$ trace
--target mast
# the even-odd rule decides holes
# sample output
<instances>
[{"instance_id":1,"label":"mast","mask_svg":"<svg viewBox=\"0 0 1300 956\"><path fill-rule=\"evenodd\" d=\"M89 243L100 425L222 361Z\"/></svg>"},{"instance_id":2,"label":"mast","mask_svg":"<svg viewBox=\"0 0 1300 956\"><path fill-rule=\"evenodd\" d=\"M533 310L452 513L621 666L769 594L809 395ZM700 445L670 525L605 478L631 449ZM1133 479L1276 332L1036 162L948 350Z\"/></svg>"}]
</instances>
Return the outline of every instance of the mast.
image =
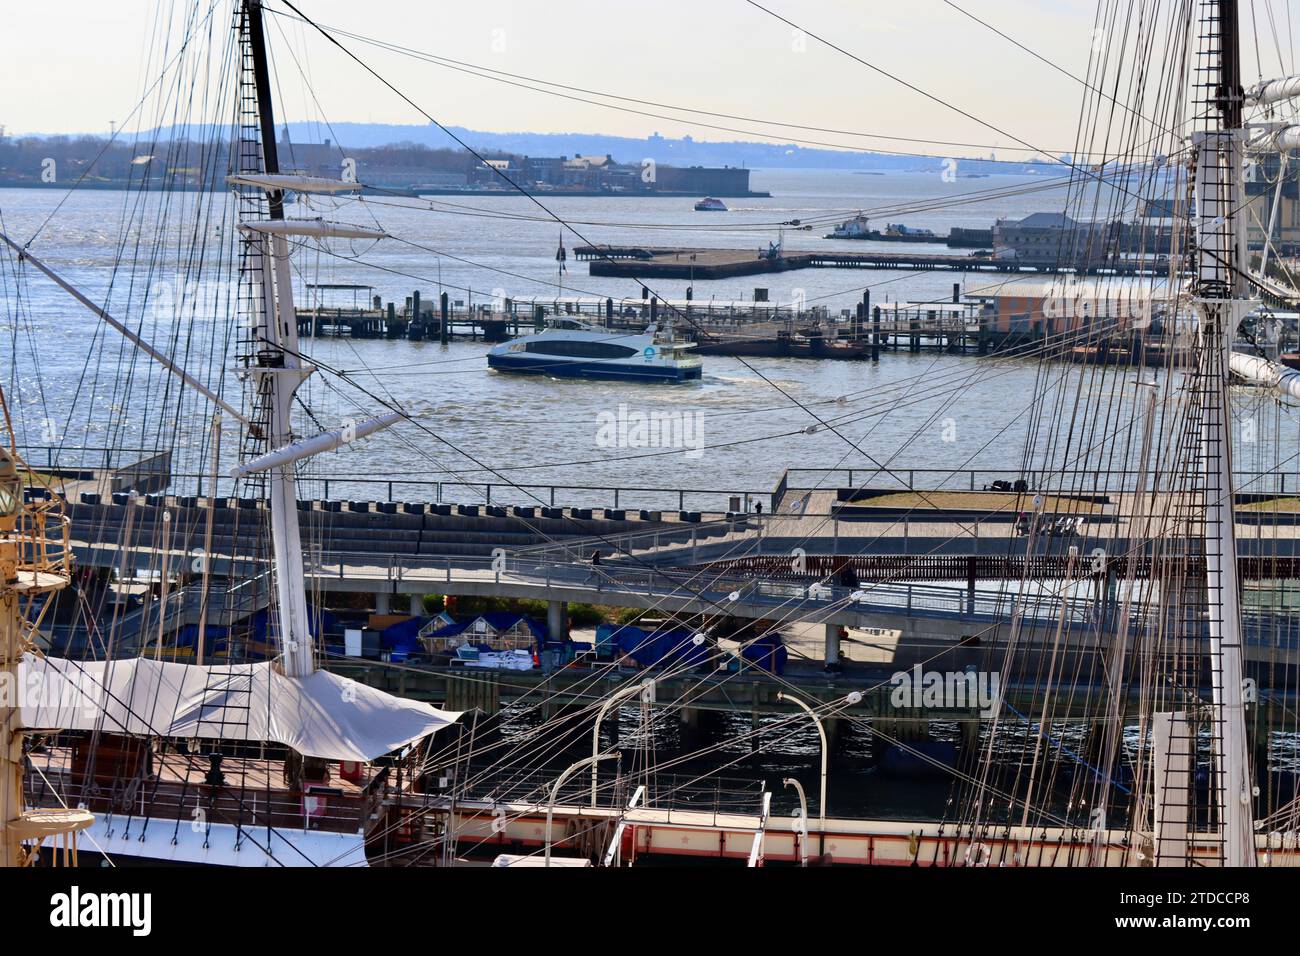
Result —
<instances>
[{"instance_id":1,"label":"mast","mask_svg":"<svg viewBox=\"0 0 1300 956\"><path fill-rule=\"evenodd\" d=\"M90 826L95 820L89 811L73 809L25 809L23 780L25 762L22 705L29 692L19 675L23 655L31 646L26 632L32 627L24 619L19 602L44 594L47 609L54 593L70 583L68 528L57 497L42 503L24 505L20 466L25 467L12 448L12 430L8 423L8 411L0 394L0 405L11 445L0 444L0 699L0 797L0 867L31 866L44 839L57 841L52 863L76 863L76 833ZM63 540L49 539L46 533L57 522Z\"/></svg>"},{"instance_id":2,"label":"mast","mask_svg":"<svg viewBox=\"0 0 1300 956\"><path fill-rule=\"evenodd\" d=\"M294 394L315 368L301 362L286 239L284 235L251 230L242 227L250 278L258 293L252 297L253 345L247 358L259 406L253 420L263 428L264 447L280 448L292 442L291 411ZM271 525L282 666L287 676L303 678L314 672L316 664L307 611L300 528L296 504L296 483L292 461L268 469L266 495ZM251 57L262 170L239 170L277 176L280 172L261 0L243 0L243 19L247 57ZM284 221L283 190L266 188L267 212L272 223ZM247 92L241 91L242 110Z\"/></svg>"},{"instance_id":3,"label":"mast","mask_svg":"<svg viewBox=\"0 0 1300 956\"><path fill-rule=\"evenodd\" d=\"M1252 798L1243 696L1243 660L1236 543L1228 377L1230 353L1239 323L1255 304L1247 298L1243 217L1238 214L1244 150L1243 101L1240 72L1237 0L1206 0L1201 7L1201 58L1196 68L1197 120L1192 142L1195 173L1197 246L1193 292L1199 319L1193 392L1200 418L1199 481L1203 507L1203 542L1206 571L1206 600L1213 701L1213 737L1218 774L1216 792L1225 866L1255 865Z\"/></svg>"}]
</instances>

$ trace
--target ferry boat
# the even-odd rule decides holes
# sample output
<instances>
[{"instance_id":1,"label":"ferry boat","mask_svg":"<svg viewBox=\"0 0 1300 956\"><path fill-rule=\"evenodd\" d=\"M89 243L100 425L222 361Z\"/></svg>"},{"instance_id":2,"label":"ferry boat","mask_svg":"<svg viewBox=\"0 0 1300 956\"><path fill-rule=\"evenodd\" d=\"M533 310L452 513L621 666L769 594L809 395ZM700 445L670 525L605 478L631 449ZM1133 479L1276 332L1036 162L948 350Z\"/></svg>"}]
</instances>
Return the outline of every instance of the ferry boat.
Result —
<instances>
[{"instance_id":1,"label":"ferry boat","mask_svg":"<svg viewBox=\"0 0 1300 956\"><path fill-rule=\"evenodd\" d=\"M517 338L497 346L488 352L488 368L506 372L601 379L686 381L701 378L702 360L686 352L696 344L676 338L671 328L661 330L653 324L642 333L620 333L562 317L553 321L541 332Z\"/></svg>"},{"instance_id":2,"label":"ferry boat","mask_svg":"<svg viewBox=\"0 0 1300 956\"><path fill-rule=\"evenodd\" d=\"M711 197L707 197L695 203L694 207L695 211L706 212L723 212L728 211L726 205L719 199Z\"/></svg>"}]
</instances>

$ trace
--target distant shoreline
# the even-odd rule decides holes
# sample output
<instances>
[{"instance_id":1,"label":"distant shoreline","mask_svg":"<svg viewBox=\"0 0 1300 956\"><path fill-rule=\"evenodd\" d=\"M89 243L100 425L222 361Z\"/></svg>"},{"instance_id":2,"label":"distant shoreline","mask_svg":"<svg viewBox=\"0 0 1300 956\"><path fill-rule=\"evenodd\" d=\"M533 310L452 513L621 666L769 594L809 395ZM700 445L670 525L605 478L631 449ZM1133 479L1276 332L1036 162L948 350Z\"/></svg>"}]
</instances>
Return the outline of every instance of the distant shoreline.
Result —
<instances>
[{"instance_id":1,"label":"distant shoreline","mask_svg":"<svg viewBox=\"0 0 1300 956\"><path fill-rule=\"evenodd\" d=\"M361 193L369 195L404 195L416 198L424 196L518 196L519 191L505 189L432 187L415 189L409 186L362 186ZM585 198L602 197L613 198L701 198L696 192L674 191L544 190L527 190L531 196L562 198L566 197ZM90 180L48 183L0 178L0 188L126 190L140 187L140 182ZM175 184L164 187L160 184L150 184L151 189L191 192L208 192L223 191L211 187L188 184ZM766 191L730 192L715 192L717 198L772 198L771 193Z\"/></svg>"}]
</instances>

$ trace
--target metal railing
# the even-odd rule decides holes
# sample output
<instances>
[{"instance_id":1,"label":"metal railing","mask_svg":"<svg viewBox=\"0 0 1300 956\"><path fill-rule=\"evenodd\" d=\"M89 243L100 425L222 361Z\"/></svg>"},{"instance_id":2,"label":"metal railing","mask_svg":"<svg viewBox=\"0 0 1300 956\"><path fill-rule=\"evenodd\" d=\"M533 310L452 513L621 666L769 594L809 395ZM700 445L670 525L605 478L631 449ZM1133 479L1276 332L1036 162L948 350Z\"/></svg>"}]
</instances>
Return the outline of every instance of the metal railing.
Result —
<instances>
[{"instance_id":1,"label":"metal railing","mask_svg":"<svg viewBox=\"0 0 1300 956\"><path fill-rule=\"evenodd\" d=\"M779 494L813 490L833 491L842 488L859 488L911 490L980 490L996 481L1025 481L1028 491L1102 493L1132 490L1141 476L1150 482L1151 472L1139 470L1081 469L1052 470L972 468L950 469L900 466L888 468L789 468L783 475L778 486ZM1236 483L1239 491L1254 493L1300 493L1300 474L1289 475L1285 472L1262 472L1236 471Z\"/></svg>"},{"instance_id":2,"label":"metal railing","mask_svg":"<svg viewBox=\"0 0 1300 956\"><path fill-rule=\"evenodd\" d=\"M749 515L734 519L692 523L614 534L576 538L512 549L511 554L514 558L547 561L587 561L598 551L603 558L655 551L669 545L695 545L707 541L715 541L733 532L749 529ZM761 524L757 528L761 535Z\"/></svg>"}]
</instances>

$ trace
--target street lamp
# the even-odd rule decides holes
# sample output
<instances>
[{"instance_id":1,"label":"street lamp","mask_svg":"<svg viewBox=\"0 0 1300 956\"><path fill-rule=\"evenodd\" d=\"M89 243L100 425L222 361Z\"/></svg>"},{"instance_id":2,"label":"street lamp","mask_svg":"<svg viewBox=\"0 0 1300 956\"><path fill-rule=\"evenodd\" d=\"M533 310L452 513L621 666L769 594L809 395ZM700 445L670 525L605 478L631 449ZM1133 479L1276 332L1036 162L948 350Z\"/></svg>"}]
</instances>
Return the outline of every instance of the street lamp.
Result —
<instances>
[{"instance_id":1,"label":"street lamp","mask_svg":"<svg viewBox=\"0 0 1300 956\"><path fill-rule=\"evenodd\" d=\"M654 681L648 678L637 684L622 688L610 695L598 712L592 732L592 756L590 802L592 809L597 805L598 769L595 762L599 747L599 735L603 720L610 709L622 701L641 692L644 701L652 702L654 693Z\"/></svg>"},{"instance_id":2,"label":"street lamp","mask_svg":"<svg viewBox=\"0 0 1300 956\"><path fill-rule=\"evenodd\" d=\"M798 706L811 717L818 731L821 747L821 762L819 808L819 855L824 856L827 806L827 780L828 772L827 765L828 755L827 740L821 720L811 707L798 698L783 692L778 692L777 697L778 701L787 700ZM862 694L855 690L845 697L839 706L852 706L862 701Z\"/></svg>"},{"instance_id":3,"label":"street lamp","mask_svg":"<svg viewBox=\"0 0 1300 956\"><path fill-rule=\"evenodd\" d=\"M593 765L593 773L595 765L598 761L616 756L613 752L584 758L567 767L558 777L551 790L547 809L545 837L544 862L544 867L550 867L552 839L552 825L553 811L560 787L571 775L589 764Z\"/></svg>"},{"instance_id":4,"label":"street lamp","mask_svg":"<svg viewBox=\"0 0 1300 956\"><path fill-rule=\"evenodd\" d=\"M800 834L800 862L802 867L807 867L807 806L806 795L800 782L794 778L786 778L782 781L785 786L793 787L796 791L799 798L801 827L795 831Z\"/></svg>"},{"instance_id":5,"label":"street lamp","mask_svg":"<svg viewBox=\"0 0 1300 956\"><path fill-rule=\"evenodd\" d=\"M819 810L819 855L824 855L825 847L825 830L827 795L828 754L827 741L821 720L813 710L802 700L784 692L778 692L777 697L778 701L786 700L791 702L806 712L815 724L820 740L821 767L820 773Z\"/></svg>"}]
</instances>

